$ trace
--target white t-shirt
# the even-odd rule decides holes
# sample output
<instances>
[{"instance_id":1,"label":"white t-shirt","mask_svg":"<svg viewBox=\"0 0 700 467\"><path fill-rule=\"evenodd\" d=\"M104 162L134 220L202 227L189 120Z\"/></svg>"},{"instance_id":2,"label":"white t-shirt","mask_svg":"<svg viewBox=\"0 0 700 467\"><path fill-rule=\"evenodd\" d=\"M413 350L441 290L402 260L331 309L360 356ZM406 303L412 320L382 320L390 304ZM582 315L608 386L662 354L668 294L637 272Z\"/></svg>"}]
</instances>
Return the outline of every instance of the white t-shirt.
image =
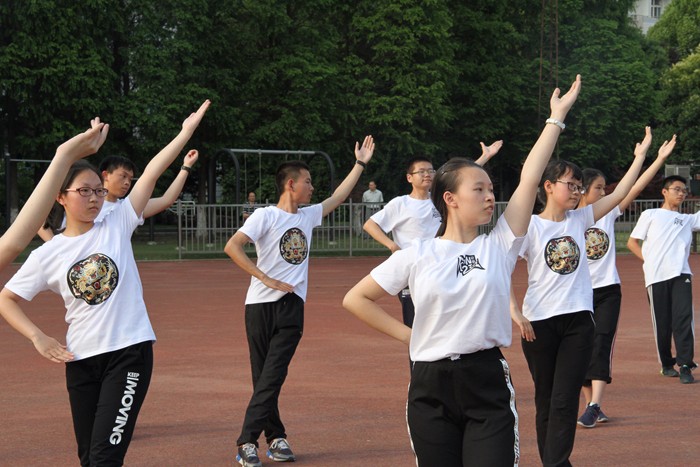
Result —
<instances>
[{"instance_id":1,"label":"white t-shirt","mask_svg":"<svg viewBox=\"0 0 700 467\"><path fill-rule=\"evenodd\" d=\"M256 209L239 230L250 238L255 244L257 256L257 267L271 278L290 284L294 287L294 293L305 301L308 287L308 257L311 244L313 228L322 225L323 209L321 203L298 209L296 214L289 213L274 206ZM256 278L252 277L245 304L265 303L277 301L284 296L285 292L269 288Z\"/></svg>"},{"instance_id":2,"label":"white t-shirt","mask_svg":"<svg viewBox=\"0 0 700 467\"><path fill-rule=\"evenodd\" d=\"M123 348L145 341L154 341L155 337L144 302L142 286L132 250L131 236L135 228L141 223L128 200L116 207L101 223L95 223L91 230L77 237L70 237L60 234L33 251L20 269L4 287L26 300L30 300L41 291L50 290L62 296L66 309L65 320L68 325L66 340L68 351L73 352L76 361Z\"/></svg>"},{"instance_id":3,"label":"white t-shirt","mask_svg":"<svg viewBox=\"0 0 700 467\"><path fill-rule=\"evenodd\" d=\"M430 199L422 200L412 198L408 195L403 195L395 198L385 205L383 209L371 216L372 220L377 223L382 230L387 233L391 232L394 242L402 249L407 248L414 239L427 239L435 237L441 222L441 216Z\"/></svg>"},{"instance_id":4,"label":"white t-shirt","mask_svg":"<svg viewBox=\"0 0 700 467\"><path fill-rule=\"evenodd\" d=\"M565 219L559 222L550 221L533 214L520 254L528 263L528 288L524 299L522 313L529 321L537 321L564 314L586 310L593 310L592 295L592 284L587 262L580 247L585 245L585 230L594 224L593 210L591 205L581 209L567 211Z\"/></svg>"},{"instance_id":5,"label":"white t-shirt","mask_svg":"<svg viewBox=\"0 0 700 467\"><path fill-rule=\"evenodd\" d=\"M101 210L95 219L95 222L101 222L104 217L115 209L115 207L121 204L125 199L119 199L118 198L116 202L112 202L105 199Z\"/></svg>"},{"instance_id":6,"label":"white t-shirt","mask_svg":"<svg viewBox=\"0 0 700 467\"><path fill-rule=\"evenodd\" d=\"M642 248L642 254L644 259L643 268L646 286L674 278L684 273L692 274L688 262L693 231L700 230L700 212L690 215L666 209L646 209L641 215L630 236L643 241Z\"/></svg>"},{"instance_id":7,"label":"white t-shirt","mask_svg":"<svg viewBox=\"0 0 700 467\"><path fill-rule=\"evenodd\" d=\"M497 347L509 346L511 342L512 327L509 310L509 293L512 273L523 238L515 238L505 219L501 217L489 235L482 234L467 245L437 238L415 241L410 247L396 252L371 272L372 278L389 294L396 295L408 285L412 292L415 314L410 345L410 358L414 361L434 361Z\"/></svg>"},{"instance_id":8,"label":"white t-shirt","mask_svg":"<svg viewBox=\"0 0 700 467\"><path fill-rule=\"evenodd\" d=\"M593 226L586 230L585 235L586 252L593 288L599 288L615 284L620 284L620 280L616 266L615 221L622 213L618 206L602 218L597 221Z\"/></svg>"}]
</instances>

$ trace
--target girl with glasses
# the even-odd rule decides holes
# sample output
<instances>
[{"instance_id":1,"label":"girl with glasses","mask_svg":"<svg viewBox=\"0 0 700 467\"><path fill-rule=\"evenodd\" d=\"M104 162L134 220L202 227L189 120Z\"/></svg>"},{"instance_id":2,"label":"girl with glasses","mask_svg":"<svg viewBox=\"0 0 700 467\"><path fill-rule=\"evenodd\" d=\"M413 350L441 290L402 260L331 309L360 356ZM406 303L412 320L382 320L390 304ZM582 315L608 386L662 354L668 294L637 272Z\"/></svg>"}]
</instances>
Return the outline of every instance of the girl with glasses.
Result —
<instances>
[{"instance_id":1,"label":"girl with glasses","mask_svg":"<svg viewBox=\"0 0 700 467\"><path fill-rule=\"evenodd\" d=\"M578 419L578 424L587 428L593 428L599 422L609 422L608 418L601 409L602 401L606 386L611 383L612 357L621 304L621 292L620 279L616 268L615 221L630 205L654 177L673 150L676 141L675 136L669 141L665 141L659 149L657 158L639 178L622 202L588 229L585 234L586 253L593 289L593 306L595 325L592 356L582 389L586 404L584 412ZM595 203L605 196L606 179L603 173L596 169L589 168L583 170L583 182L585 192L579 205L579 210ZM635 147L635 154L646 154L652 142L651 129L646 127L645 139Z\"/></svg>"},{"instance_id":2,"label":"girl with glasses","mask_svg":"<svg viewBox=\"0 0 700 467\"><path fill-rule=\"evenodd\" d=\"M396 252L348 292L343 303L347 309L371 326L408 345L413 365L408 395L407 418L411 441L419 466L513 466L519 463L518 421L509 367L500 350L511 343L511 324L508 312L508 299L511 275L530 219L539 180L557 142L566 115L578 96L581 84L579 75L566 95L560 98L558 88L550 100L552 123L546 125L523 165L520 182L503 214L490 234L479 235L479 226L490 223L495 203L493 186L487 173L480 165L466 159L452 159L436 171L430 197L442 217L437 237L414 242L411 246ZM396 294L406 286L410 287L415 304L415 318L412 330L386 312L376 301L389 294Z\"/></svg>"},{"instance_id":3,"label":"girl with glasses","mask_svg":"<svg viewBox=\"0 0 700 467\"><path fill-rule=\"evenodd\" d=\"M21 268L0 293L0 313L9 324L33 343L38 353L52 362L65 363L67 386L81 465L122 465L150 381L153 361L152 344L155 339L143 298L142 287L131 247L131 236L136 227L142 223L142 213L159 177L178 155L197 127L209 106L209 101L205 101L196 113L192 113L183 123L181 133L152 159L127 198L100 222L93 222L101 210L105 195L100 174L95 167L83 160L72 165L56 197L57 203L65 210L66 226L64 231L32 252ZM65 318L68 328L65 344L41 331L22 310L21 300L30 300L43 290L50 290L62 296L66 307Z\"/></svg>"},{"instance_id":4,"label":"girl with glasses","mask_svg":"<svg viewBox=\"0 0 700 467\"><path fill-rule=\"evenodd\" d=\"M539 195L544 207L541 213L532 216L520 254L528 262L528 286L521 313L511 291L511 315L521 331L522 348L535 386L536 426L539 454L544 465L568 466L574 443L579 396L590 361L594 334L592 284L584 252L586 230L622 202L637 178L645 157L645 151L636 153L633 163L614 191L596 202L581 209L576 209L581 200L583 175L581 169L573 163L562 160L549 162L541 180Z\"/></svg>"}]
</instances>

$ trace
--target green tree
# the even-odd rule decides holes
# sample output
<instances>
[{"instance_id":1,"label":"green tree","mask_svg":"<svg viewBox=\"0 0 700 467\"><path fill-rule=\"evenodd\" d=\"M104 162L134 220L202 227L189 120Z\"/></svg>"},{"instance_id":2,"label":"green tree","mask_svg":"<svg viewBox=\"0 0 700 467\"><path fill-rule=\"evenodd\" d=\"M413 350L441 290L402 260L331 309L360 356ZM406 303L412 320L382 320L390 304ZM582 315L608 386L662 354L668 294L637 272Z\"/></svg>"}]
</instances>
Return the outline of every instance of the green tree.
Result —
<instances>
[{"instance_id":1,"label":"green tree","mask_svg":"<svg viewBox=\"0 0 700 467\"><path fill-rule=\"evenodd\" d=\"M648 30L649 38L659 42L667 50L669 61L673 64L693 53L700 43L700 0L675 0L666 7L662 16L656 24Z\"/></svg>"}]
</instances>

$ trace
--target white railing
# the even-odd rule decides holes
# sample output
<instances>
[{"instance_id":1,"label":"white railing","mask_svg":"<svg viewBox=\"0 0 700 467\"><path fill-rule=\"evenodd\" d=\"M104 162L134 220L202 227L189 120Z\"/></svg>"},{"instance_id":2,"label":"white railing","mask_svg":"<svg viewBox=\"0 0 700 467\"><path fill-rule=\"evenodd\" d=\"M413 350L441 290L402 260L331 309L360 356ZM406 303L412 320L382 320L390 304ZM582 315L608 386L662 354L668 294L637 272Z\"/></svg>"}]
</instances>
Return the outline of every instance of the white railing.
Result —
<instances>
[{"instance_id":1,"label":"white railing","mask_svg":"<svg viewBox=\"0 0 700 467\"><path fill-rule=\"evenodd\" d=\"M199 204L189 201L179 201L169 209L178 217L178 244L179 258L189 254L220 254L229 239L243 223L242 216L244 205ZM384 205L348 202L341 205L328 216L324 218L322 225L314 230L311 248L312 252L339 254L348 256L374 254L387 254L388 250L363 232L362 226L366 218ZM618 247L622 247L642 211L646 209L660 207L662 200L637 200L617 219L616 230L618 237ZM481 232L489 232L508 203L498 202L491 223L482 227ZM700 201L688 200L683 206L682 212L695 212L700 209ZM251 244L250 251L254 251Z\"/></svg>"}]
</instances>

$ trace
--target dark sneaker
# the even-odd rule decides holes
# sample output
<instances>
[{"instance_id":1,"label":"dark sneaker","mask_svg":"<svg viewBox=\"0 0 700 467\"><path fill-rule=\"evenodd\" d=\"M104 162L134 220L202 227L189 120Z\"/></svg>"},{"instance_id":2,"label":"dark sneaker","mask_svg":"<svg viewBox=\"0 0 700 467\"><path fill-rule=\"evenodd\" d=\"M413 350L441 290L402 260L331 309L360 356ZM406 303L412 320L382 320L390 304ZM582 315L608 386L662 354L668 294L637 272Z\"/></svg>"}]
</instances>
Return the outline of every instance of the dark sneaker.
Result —
<instances>
[{"instance_id":1,"label":"dark sneaker","mask_svg":"<svg viewBox=\"0 0 700 467\"><path fill-rule=\"evenodd\" d=\"M603 412L601 408L599 408L599 412L597 420L598 423L604 423L609 421L609 419Z\"/></svg>"},{"instance_id":2,"label":"dark sneaker","mask_svg":"<svg viewBox=\"0 0 700 467\"><path fill-rule=\"evenodd\" d=\"M683 384L689 384L694 382L694 378L688 365L684 365L680 367L680 382Z\"/></svg>"},{"instance_id":3,"label":"dark sneaker","mask_svg":"<svg viewBox=\"0 0 700 467\"><path fill-rule=\"evenodd\" d=\"M580 425L587 428L591 428L595 427L597 421L600 413L600 408L598 404L589 404L584 412L577 422Z\"/></svg>"},{"instance_id":4,"label":"dark sneaker","mask_svg":"<svg viewBox=\"0 0 700 467\"><path fill-rule=\"evenodd\" d=\"M663 366L660 373L664 376L669 377L677 377L679 376L679 372L672 366Z\"/></svg>"},{"instance_id":5,"label":"dark sneaker","mask_svg":"<svg viewBox=\"0 0 700 467\"><path fill-rule=\"evenodd\" d=\"M252 443L247 443L238 447L238 451L236 459L243 467L263 467L258 455L257 447Z\"/></svg>"},{"instance_id":6,"label":"dark sneaker","mask_svg":"<svg viewBox=\"0 0 700 467\"><path fill-rule=\"evenodd\" d=\"M284 438L278 438L273 440L270 444L267 452L267 456L271 459L278 462L295 462L295 456L292 451L286 439Z\"/></svg>"}]
</instances>

